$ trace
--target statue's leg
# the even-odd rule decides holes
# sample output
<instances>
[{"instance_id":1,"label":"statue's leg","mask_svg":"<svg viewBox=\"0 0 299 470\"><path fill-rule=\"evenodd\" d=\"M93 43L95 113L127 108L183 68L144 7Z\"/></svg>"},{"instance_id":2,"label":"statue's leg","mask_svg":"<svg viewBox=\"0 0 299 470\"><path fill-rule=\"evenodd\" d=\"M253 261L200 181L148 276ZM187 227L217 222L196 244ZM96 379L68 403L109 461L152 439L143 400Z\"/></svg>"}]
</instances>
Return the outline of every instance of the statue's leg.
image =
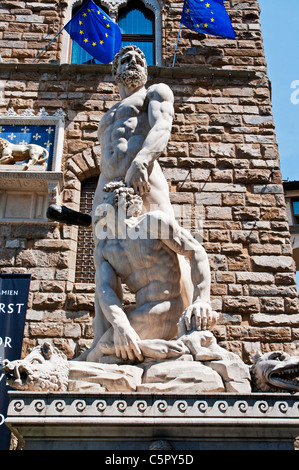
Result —
<instances>
[{"instance_id":1,"label":"statue's leg","mask_svg":"<svg viewBox=\"0 0 299 470\"><path fill-rule=\"evenodd\" d=\"M91 362L106 362L107 356L109 356L114 359L117 359L115 355L115 351L113 337L114 333L112 327L110 327L97 342L94 340L92 347L88 351L86 355L86 361Z\"/></svg>"},{"instance_id":2,"label":"statue's leg","mask_svg":"<svg viewBox=\"0 0 299 470\"><path fill-rule=\"evenodd\" d=\"M158 339L144 339L139 341L138 344L143 354L144 358L149 358L155 360L163 360L171 358L176 358L181 356L184 354L190 354L190 350L186 346L181 340L165 340L157 338ZM130 362L116 357L113 336L113 329L111 326L102 337L94 348L88 351L86 357L86 361L90 362L109 363L119 363Z\"/></svg>"},{"instance_id":3,"label":"statue's leg","mask_svg":"<svg viewBox=\"0 0 299 470\"><path fill-rule=\"evenodd\" d=\"M13 157L11 153L7 154L3 154L5 153L3 151L0 161L1 164L5 164L7 163L9 164L13 159Z\"/></svg>"},{"instance_id":4,"label":"statue's leg","mask_svg":"<svg viewBox=\"0 0 299 470\"><path fill-rule=\"evenodd\" d=\"M160 210L175 218L175 213L170 201L168 183L157 160L153 166L149 175L149 182L151 187L150 192L145 194L143 197L144 206L147 212L154 210ZM192 302L194 289L191 277L191 269L188 261L183 255L178 255L181 272L181 281L182 295L186 309Z\"/></svg>"}]
</instances>

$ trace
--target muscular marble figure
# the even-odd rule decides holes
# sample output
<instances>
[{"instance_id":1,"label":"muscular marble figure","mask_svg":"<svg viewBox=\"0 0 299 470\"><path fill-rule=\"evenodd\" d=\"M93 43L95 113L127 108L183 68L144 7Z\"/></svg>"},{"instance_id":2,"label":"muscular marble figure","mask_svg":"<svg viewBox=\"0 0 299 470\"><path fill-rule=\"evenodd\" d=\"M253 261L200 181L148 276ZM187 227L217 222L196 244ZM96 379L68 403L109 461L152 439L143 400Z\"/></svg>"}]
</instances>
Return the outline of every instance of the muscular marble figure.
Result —
<instances>
[{"instance_id":1,"label":"muscular marble figure","mask_svg":"<svg viewBox=\"0 0 299 470\"><path fill-rule=\"evenodd\" d=\"M147 79L147 67L144 55L140 49L133 45L122 48L115 58L113 64L113 75L118 85L121 101L115 105L104 115L99 124L98 133L101 149L101 159L100 163L101 173L95 195L93 208L96 208L103 200L103 188L108 182L118 179L122 179L142 197L146 210L150 210L150 204L156 204L158 208L167 212L172 211L169 196L168 185L157 160L166 147L169 141L174 113L173 102L173 94L169 87L163 83L152 85L146 90L145 86Z\"/></svg>"},{"instance_id":2,"label":"muscular marble figure","mask_svg":"<svg viewBox=\"0 0 299 470\"><path fill-rule=\"evenodd\" d=\"M118 86L121 97L121 101L113 106L102 118L99 124L98 135L101 147L101 159L100 164L101 172L94 198L92 215L93 230L95 226L95 210L103 201L104 193L103 188L107 183L117 180L124 180L128 187L132 187L136 193L142 197L144 212L155 209L159 209L170 215L174 212L170 202L168 185L157 159L167 146L170 136L174 112L173 104L174 100L172 90L166 85L161 83L145 88L147 80L147 65L143 52L135 46L131 45L123 47L115 57L112 68L114 78ZM94 335L93 347L108 327L105 317L96 298L95 302ZM181 272L181 282L183 290L187 292L190 287L185 280L185 271L189 270L183 257L179 257ZM94 230L94 238L97 245L98 239ZM84 360L85 354L80 358Z\"/></svg>"},{"instance_id":3,"label":"muscular marble figure","mask_svg":"<svg viewBox=\"0 0 299 470\"><path fill-rule=\"evenodd\" d=\"M179 320L183 321L187 330L195 327L199 330L210 328L215 320L215 314L212 310L210 302L210 272L207 254L204 249L191 235L188 231L179 226L173 216L159 210L141 214L142 200L121 182L108 184L104 189L107 193L105 201L96 208L95 215L97 221L95 230L97 238L101 240L95 248L96 282L96 296L102 311L110 326L87 356L88 361L105 362L105 355L111 355L124 361L141 362L143 358L142 350L143 340L159 340L145 343L146 348L167 348L180 352L180 344L173 341L177 338ZM193 298L184 299L181 293L178 254L190 259L190 283L194 287ZM136 305L132 311L126 313L123 308L118 279L125 283L131 291L136 294ZM126 212L125 226L126 230L119 233L120 221Z\"/></svg>"}]
</instances>

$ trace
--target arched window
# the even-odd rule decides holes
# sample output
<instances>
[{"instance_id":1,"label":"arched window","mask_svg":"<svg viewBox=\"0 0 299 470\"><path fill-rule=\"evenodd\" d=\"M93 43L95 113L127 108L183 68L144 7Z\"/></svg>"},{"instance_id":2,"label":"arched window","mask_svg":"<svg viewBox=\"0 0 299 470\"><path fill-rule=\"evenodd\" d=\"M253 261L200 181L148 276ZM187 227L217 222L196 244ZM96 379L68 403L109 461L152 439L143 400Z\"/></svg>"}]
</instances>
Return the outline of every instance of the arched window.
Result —
<instances>
[{"instance_id":1,"label":"arched window","mask_svg":"<svg viewBox=\"0 0 299 470\"><path fill-rule=\"evenodd\" d=\"M155 16L153 12L145 7L141 1L136 0L132 0L128 2L127 6L119 10L118 21L118 25L122 34L122 46L133 44L140 48L144 52L148 65L152 65L155 64Z\"/></svg>"},{"instance_id":2,"label":"arched window","mask_svg":"<svg viewBox=\"0 0 299 470\"><path fill-rule=\"evenodd\" d=\"M148 65L161 65L161 17L160 6L158 0L93 0L96 4L110 16L110 18L118 24L122 33L123 39L122 45L133 44L137 45L145 54ZM63 38L62 63L85 64L100 63L84 50L74 41L72 41L68 33L64 30ZM87 0L70 0L69 6L66 15L66 19L71 19Z\"/></svg>"}]
</instances>

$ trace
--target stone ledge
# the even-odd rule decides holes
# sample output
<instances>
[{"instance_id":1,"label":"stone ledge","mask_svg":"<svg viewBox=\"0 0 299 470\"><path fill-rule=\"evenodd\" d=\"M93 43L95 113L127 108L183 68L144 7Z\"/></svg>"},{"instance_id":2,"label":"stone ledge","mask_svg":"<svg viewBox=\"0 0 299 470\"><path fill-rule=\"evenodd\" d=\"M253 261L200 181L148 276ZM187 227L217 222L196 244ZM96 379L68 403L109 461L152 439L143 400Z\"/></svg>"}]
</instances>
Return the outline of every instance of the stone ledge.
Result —
<instances>
[{"instance_id":1,"label":"stone ledge","mask_svg":"<svg viewBox=\"0 0 299 470\"><path fill-rule=\"evenodd\" d=\"M39 169L34 169L34 171L20 171L15 167L19 165L11 165L11 167L8 171L6 165L4 169L0 168L1 189L9 189L20 190L24 189L24 180L26 183L26 188L33 188L37 189L37 184L41 185L42 189L48 188L48 182L54 181L62 187L64 180L64 176L62 172L46 171L39 171Z\"/></svg>"},{"instance_id":2,"label":"stone ledge","mask_svg":"<svg viewBox=\"0 0 299 470\"><path fill-rule=\"evenodd\" d=\"M125 394L109 393L95 394L22 392L9 392L10 401L6 423L13 433L25 441L27 448L32 448L32 442L39 442L39 448L49 448L49 441L53 449L58 448L55 443L59 442L60 449L64 442L67 449L70 444L73 448L80 449L80 443L73 444L76 440L98 442L98 446L110 440L115 445L121 441L124 447L116 447L126 449L128 445L140 449L154 437L161 436L177 443L178 449L184 445L187 450L189 442L198 443L200 449L200 442L211 439L217 442L255 442L258 449L267 443L280 441L280 446L290 449L299 433L299 410L298 395L282 394L231 394L227 393L183 396L179 395Z\"/></svg>"},{"instance_id":3,"label":"stone ledge","mask_svg":"<svg viewBox=\"0 0 299 470\"><path fill-rule=\"evenodd\" d=\"M241 78L253 80L254 79L266 79L266 75L253 69L244 69L220 68L196 65L196 66L165 67L151 66L148 67L149 76L154 77L188 78L201 77L210 77ZM75 74L75 73L86 74L107 74L111 75L112 68L111 64L106 65L94 64L62 64L40 63L0 63L0 72L8 71L17 72L28 72L32 73L37 72L41 73L48 72L58 73L56 72Z\"/></svg>"},{"instance_id":4,"label":"stone ledge","mask_svg":"<svg viewBox=\"0 0 299 470\"><path fill-rule=\"evenodd\" d=\"M43 171L18 171L13 164L11 171L0 170L0 197L1 201L0 214L0 222L13 221L24 223L25 222L38 222L42 223L47 222L46 211L47 207L51 204L58 204L60 200L60 196L64 182L64 177L62 172Z\"/></svg>"}]
</instances>

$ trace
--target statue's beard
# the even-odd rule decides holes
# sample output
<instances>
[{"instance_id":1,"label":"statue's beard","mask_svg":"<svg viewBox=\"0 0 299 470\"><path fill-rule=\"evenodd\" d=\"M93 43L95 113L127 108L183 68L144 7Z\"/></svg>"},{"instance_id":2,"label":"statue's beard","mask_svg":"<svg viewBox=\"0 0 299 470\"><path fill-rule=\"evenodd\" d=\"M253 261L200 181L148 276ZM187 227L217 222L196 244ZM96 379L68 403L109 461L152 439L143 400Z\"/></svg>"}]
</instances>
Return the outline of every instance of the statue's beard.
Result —
<instances>
[{"instance_id":1,"label":"statue's beard","mask_svg":"<svg viewBox=\"0 0 299 470\"><path fill-rule=\"evenodd\" d=\"M116 82L128 88L138 88L145 85L147 81L147 74L146 70L142 69L140 70L134 69L130 69L132 70L127 70L120 73L117 73L115 77Z\"/></svg>"}]
</instances>

